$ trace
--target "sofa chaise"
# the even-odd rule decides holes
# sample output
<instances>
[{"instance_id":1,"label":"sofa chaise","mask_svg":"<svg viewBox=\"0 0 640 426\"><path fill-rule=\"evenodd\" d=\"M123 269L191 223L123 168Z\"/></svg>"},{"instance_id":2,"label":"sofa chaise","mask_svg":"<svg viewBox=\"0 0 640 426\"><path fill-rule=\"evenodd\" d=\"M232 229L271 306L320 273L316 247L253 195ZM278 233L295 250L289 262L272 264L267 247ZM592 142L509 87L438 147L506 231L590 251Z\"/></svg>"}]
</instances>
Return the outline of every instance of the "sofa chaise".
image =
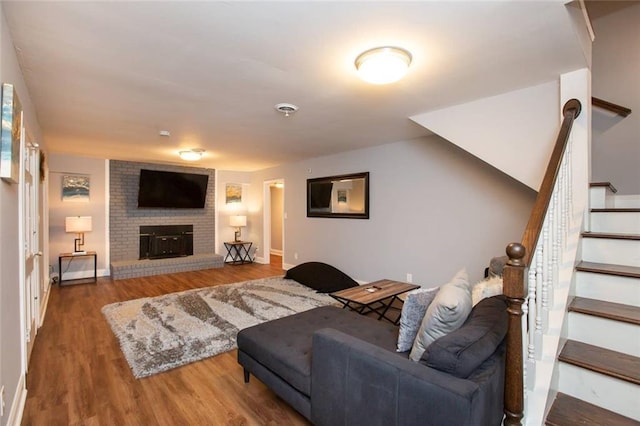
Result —
<instances>
[{"instance_id":1,"label":"sofa chaise","mask_svg":"<svg viewBox=\"0 0 640 426\"><path fill-rule=\"evenodd\" d=\"M397 353L398 329L395 325L332 306L318 308L244 329L238 335L238 362L244 367L244 379L247 384L252 374L315 425L473 425L484 426L501 424L503 413L505 342L507 323L506 302L503 295L484 299L474 307L461 327L432 343L418 362L411 361L407 352Z\"/></svg>"}]
</instances>

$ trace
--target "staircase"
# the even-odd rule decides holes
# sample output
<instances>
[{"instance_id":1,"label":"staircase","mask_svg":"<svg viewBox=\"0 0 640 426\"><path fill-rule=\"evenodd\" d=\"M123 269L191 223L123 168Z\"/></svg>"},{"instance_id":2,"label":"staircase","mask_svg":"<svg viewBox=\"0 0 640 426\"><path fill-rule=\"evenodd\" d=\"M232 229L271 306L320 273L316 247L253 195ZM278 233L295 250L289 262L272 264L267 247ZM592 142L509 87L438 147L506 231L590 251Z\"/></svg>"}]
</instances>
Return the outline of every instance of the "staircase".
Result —
<instances>
[{"instance_id":1,"label":"staircase","mask_svg":"<svg viewBox=\"0 0 640 426\"><path fill-rule=\"evenodd\" d=\"M584 232L580 238L581 260L576 267L575 282L570 293L574 298L568 305L563 334L567 338L559 354L554 383L557 393L546 419L546 424L555 426L578 425L640 425L640 195L636 200L617 196L615 188L609 183L591 184L591 208L587 222L590 232Z\"/></svg>"}]
</instances>

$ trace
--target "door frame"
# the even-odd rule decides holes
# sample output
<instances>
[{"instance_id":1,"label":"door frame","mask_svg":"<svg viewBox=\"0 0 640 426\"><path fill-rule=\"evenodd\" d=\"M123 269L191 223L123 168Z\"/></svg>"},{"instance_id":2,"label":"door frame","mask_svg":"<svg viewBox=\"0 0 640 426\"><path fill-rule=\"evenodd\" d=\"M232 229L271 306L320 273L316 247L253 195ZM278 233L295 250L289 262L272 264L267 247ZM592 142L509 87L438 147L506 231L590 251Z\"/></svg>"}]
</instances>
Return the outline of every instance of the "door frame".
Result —
<instances>
[{"instance_id":1,"label":"door frame","mask_svg":"<svg viewBox=\"0 0 640 426\"><path fill-rule=\"evenodd\" d=\"M265 180L263 184L263 239L262 243L263 251L263 264L270 264L271 236L271 192L270 188L272 184L281 183L286 186L284 178L277 178L275 179ZM283 204L282 243L282 252L283 264L284 266L285 246L285 232L286 214L284 211L285 193L283 188L282 200Z\"/></svg>"}]
</instances>

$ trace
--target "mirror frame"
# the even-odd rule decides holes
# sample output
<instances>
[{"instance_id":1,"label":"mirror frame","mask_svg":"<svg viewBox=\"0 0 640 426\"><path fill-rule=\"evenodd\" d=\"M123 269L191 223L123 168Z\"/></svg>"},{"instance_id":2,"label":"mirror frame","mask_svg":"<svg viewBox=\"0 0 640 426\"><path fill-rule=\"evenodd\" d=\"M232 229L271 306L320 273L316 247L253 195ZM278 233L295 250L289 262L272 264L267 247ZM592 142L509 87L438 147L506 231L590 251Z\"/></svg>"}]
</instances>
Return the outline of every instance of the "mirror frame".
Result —
<instances>
[{"instance_id":1,"label":"mirror frame","mask_svg":"<svg viewBox=\"0 0 640 426\"><path fill-rule=\"evenodd\" d=\"M339 175L308 179L307 180L307 217L338 218L365 219L369 219L369 172L362 172L351 174ZM312 212L310 207L311 205L311 193L310 189L312 184L315 183L330 182L345 179L364 179L364 213L346 213L338 212L334 213L328 212Z\"/></svg>"}]
</instances>

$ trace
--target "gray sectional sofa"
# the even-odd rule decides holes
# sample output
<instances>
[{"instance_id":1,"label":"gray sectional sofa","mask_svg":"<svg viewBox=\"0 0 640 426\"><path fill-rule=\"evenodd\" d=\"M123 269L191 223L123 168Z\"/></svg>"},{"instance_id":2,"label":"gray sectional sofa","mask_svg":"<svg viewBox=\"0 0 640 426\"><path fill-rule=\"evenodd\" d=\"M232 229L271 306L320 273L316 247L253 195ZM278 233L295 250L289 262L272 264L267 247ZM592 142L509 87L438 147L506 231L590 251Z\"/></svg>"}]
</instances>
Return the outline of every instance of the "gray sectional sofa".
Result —
<instances>
[{"instance_id":1,"label":"gray sectional sofa","mask_svg":"<svg viewBox=\"0 0 640 426\"><path fill-rule=\"evenodd\" d=\"M504 338L508 322L504 295L482 300L476 305L462 327L439 339L429 346L419 362L408 360L408 353L395 352L399 327L335 307L322 307L245 329L238 334L238 362L244 367L245 383L254 375L315 425L473 425L484 426L501 424L503 412L504 364Z\"/></svg>"}]
</instances>

